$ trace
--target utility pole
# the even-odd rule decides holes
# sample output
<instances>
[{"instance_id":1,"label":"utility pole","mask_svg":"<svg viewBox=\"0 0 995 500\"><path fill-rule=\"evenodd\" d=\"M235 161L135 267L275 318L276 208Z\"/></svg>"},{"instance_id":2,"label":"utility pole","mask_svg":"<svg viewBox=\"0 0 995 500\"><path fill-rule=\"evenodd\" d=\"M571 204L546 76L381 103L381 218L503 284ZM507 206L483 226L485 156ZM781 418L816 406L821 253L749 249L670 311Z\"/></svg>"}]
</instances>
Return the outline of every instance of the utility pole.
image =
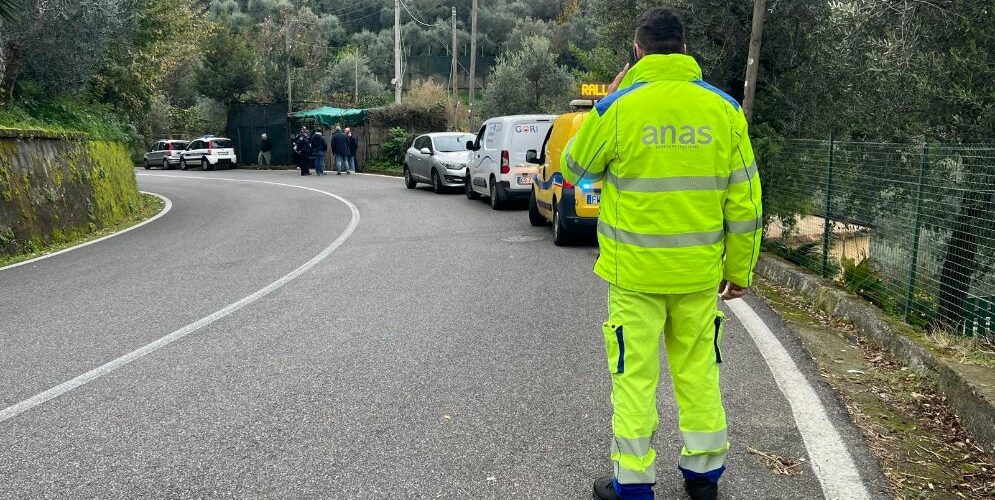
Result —
<instances>
[{"instance_id":1,"label":"utility pole","mask_svg":"<svg viewBox=\"0 0 995 500\"><path fill-rule=\"evenodd\" d=\"M751 35L749 47L748 60L746 71L746 78L744 84L744 96L743 109L748 121L752 120L755 99L756 83L758 72L759 60L763 30L766 12L766 0L754 0L754 6Z\"/></svg>"},{"instance_id":2,"label":"utility pole","mask_svg":"<svg viewBox=\"0 0 995 500\"><path fill-rule=\"evenodd\" d=\"M354 105L358 105L359 90L358 88L359 66L359 51L357 50L355 58L355 84L354 101Z\"/></svg>"},{"instance_id":3,"label":"utility pole","mask_svg":"<svg viewBox=\"0 0 995 500\"><path fill-rule=\"evenodd\" d=\"M469 127L473 128L473 113L475 101L476 67L476 52L477 30L477 22L478 0L472 0L471 24L470 47L469 88Z\"/></svg>"},{"instance_id":4,"label":"utility pole","mask_svg":"<svg viewBox=\"0 0 995 500\"><path fill-rule=\"evenodd\" d=\"M290 16L289 11L284 10L285 24L284 28L285 32L285 46L287 69L287 92L288 114L289 115L293 112L292 105L292 70L290 49L291 45L290 40Z\"/></svg>"},{"instance_id":5,"label":"utility pole","mask_svg":"<svg viewBox=\"0 0 995 500\"><path fill-rule=\"evenodd\" d=\"M394 0L395 12L395 19L394 36L395 40L394 49L395 59L394 64L395 76L394 80L395 90L395 103L400 103L401 99L402 84L401 77L401 41L400 18L400 0Z\"/></svg>"},{"instance_id":6,"label":"utility pole","mask_svg":"<svg viewBox=\"0 0 995 500\"><path fill-rule=\"evenodd\" d=\"M458 118L458 112L460 100L458 90L458 69L457 46L456 15L456 8L454 4L452 7L452 51L451 75L453 103L454 107L453 125L455 126Z\"/></svg>"}]
</instances>

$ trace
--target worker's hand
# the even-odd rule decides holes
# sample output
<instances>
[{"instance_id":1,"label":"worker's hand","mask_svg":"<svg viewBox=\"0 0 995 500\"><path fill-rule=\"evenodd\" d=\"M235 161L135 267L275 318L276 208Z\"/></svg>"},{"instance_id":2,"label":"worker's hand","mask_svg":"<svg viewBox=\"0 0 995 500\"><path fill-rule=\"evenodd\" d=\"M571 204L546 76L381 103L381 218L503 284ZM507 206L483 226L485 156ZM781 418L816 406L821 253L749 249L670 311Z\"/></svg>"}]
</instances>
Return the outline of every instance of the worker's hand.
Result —
<instances>
[{"instance_id":1,"label":"worker's hand","mask_svg":"<svg viewBox=\"0 0 995 500\"><path fill-rule=\"evenodd\" d=\"M731 282L724 281L720 284L719 293L721 298L726 301L742 298L748 293L748 289Z\"/></svg>"},{"instance_id":2,"label":"worker's hand","mask_svg":"<svg viewBox=\"0 0 995 500\"><path fill-rule=\"evenodd\" d=\"M621 71L617 75L607 90L607 94L609 95L617 91L620 84L630 68L630 65L627 63Z\"/></svg>"}]
</instances>

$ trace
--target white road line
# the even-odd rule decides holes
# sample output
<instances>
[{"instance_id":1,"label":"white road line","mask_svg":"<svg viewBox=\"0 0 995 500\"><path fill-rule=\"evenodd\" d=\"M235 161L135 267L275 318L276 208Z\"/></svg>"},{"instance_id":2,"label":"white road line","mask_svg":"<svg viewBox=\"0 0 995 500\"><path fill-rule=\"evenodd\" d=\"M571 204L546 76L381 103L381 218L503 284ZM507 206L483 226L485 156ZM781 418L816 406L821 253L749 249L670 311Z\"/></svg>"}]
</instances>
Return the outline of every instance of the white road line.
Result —
<instances>
[{"instance_id":1,"label":"white road line","mask_svg":"<svg viewBox=\"0 0 995 500\"><path fill-rule=\"evenodd\" d=\"M792 413L809 455L811 465L821 484L824 495L829 500L861 500L870 498L853 460L835 427L828 417L820 399L799 369L787 351L755 311L743 300L733 300L726 303L748 331L759 349L771 371L778 386L790 404Z\"/></svg>"},{"instance_id":2,"label":"white road line","mask_svg":"<svg viewBox=\"0 0 995 500\"><path fill-rule=\"evenodd\" d=\"M254 293L211 314L105 364L25 400L0 411L0 423L17 416L35 407L81 386L189 335L233 313L278 289L312 268L326 258L338 248L352 235L359 223L360 215L358 208L351 202L337 195L319 189L276 182L236 179L181 176L152 175L156 177L168 177L199 180L217 180L266 184L296 188L312 191L332 197L348 206L352 215L349 225L334 241L314 257L299 267Z\"/></svg>"},{"instance_id":3,"label":"white road line","mask_svg":"<svg viewBox=\"0 0 995 500\"><path fill-rule=\"evenodd\" d=\"M55 252L6 266L0 267L0 271L2 271L29 264L98 243L113 237L118 236L150 223L160 218L168 213L172 207L172 202L164 196L155 193L140 191L143 193L158 197L164 201L165 205L161 212L149 219L112 234L90 241Z\"/></svg>"},{"instance_id":4,"label":"white road line","mask_svg":"<svg viewBox=\"0 0 995 500\"><path fill-rule=\"evenodd\" d=\"M404 178L405 177L388 175L383 174L379 174L367 173L357 172L355 175L369 176L374 177L379 177L393 179L403 180Z\"/></svg>"}]
</instances>

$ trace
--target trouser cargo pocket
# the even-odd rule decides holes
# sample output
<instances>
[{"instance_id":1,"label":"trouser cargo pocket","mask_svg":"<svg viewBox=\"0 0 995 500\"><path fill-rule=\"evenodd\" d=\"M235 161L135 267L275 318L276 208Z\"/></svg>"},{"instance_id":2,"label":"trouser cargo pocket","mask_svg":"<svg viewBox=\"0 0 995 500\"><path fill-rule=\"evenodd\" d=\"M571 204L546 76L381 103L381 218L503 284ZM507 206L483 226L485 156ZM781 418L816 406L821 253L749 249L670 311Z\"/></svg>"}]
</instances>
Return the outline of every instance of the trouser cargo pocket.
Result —
<instances>
[{"instance_id":1,"label":"trouser cargo pocket","mask_svg":"<svg viewBox=\"0 0 995 500\"><path fill-rule=\"evenodd\" d=\"M623 326L609 323L603 323L603 332L605 339L606 352L610 373L614 374L619 373L624 373L625 347Z\"/></svg>"}]
</instances>

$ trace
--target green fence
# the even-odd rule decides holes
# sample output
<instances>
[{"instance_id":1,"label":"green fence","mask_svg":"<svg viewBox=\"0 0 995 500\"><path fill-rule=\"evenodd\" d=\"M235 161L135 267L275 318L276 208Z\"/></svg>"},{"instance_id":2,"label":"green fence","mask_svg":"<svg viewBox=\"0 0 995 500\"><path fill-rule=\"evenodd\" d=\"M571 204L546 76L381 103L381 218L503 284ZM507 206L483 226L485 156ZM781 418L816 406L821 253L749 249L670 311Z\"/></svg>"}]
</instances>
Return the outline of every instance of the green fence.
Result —
<instances>
[{"instance_id":1,"label":"green fence","mask_svg":"<svg viewBox=\"0 0 995 500\"><path fill-rule=\"evenodd\" d=\"M766 219L765 247L836 282L913 325L959 331L967 335L995 337L995 145L903 144L842 142L830 140L792 140L766 153L763 176Z\"/></svg>"}]
</instances>

